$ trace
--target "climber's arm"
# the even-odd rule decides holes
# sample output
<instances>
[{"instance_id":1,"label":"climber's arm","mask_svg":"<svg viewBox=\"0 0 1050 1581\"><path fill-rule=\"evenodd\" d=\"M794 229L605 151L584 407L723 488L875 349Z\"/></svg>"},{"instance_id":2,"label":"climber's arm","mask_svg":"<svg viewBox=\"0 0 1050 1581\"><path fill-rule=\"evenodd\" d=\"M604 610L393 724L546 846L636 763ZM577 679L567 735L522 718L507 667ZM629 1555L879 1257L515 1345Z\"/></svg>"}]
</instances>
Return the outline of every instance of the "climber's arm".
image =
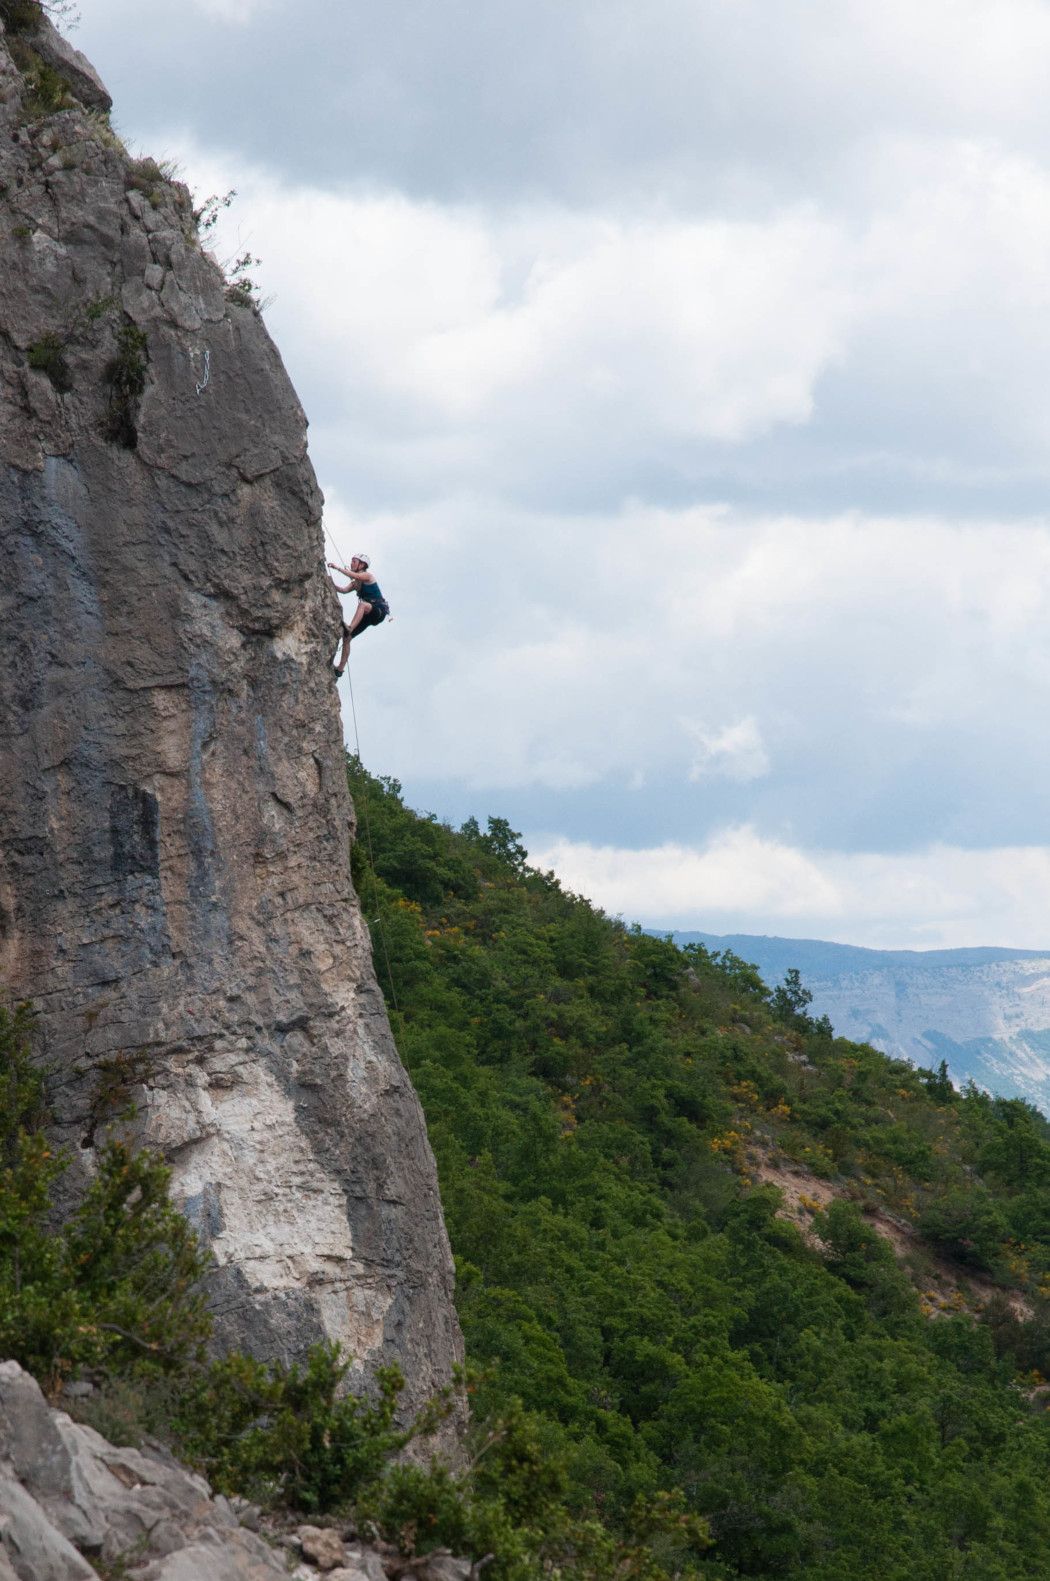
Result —
<instances>
[{"instance_id":1,"label":"climber's arm","mask_svg":"<svg viewBox=\"0 0 1050 1581\"><path fill-rule=\"evenodd\" d=\"M334 562L327 562L328 569L340 572L349 578L348 584L344 587L333 579L333 584L340 593L349 593L357 590L357 580L349 569Z\"/></svg>"}]
</instances>

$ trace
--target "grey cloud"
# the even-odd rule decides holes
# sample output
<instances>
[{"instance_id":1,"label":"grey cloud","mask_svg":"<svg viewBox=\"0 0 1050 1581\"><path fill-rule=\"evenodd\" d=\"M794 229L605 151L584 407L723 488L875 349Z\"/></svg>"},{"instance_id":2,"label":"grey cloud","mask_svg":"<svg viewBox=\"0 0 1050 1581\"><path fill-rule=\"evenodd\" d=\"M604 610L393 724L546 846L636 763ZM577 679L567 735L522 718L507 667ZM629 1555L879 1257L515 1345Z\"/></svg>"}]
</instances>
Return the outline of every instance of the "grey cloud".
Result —
<instances>
[{"instance_id":1,"label":"grey cloud","mask_svg":"<svg viewBox=\"0 0 1050 1581\"><path fill-rule=\"evenodd\" d=\"M365 181L444 201L550 199L617 207L661 194L682 211L755 210L851 183L850 150L878 135L887 122L918 135L966 135L977 118L1045 145L1045 127L1024 93L1032 49L1047 41L1028 7L1011 6L1013 45L1000 60L984 49L981 15L967 28L947 19L910 38L900 8L799 0L771 7L765 0L742 0L732 6L688 0L459 0L276 0L244 28L223 24L170 0L153 0L146 37L140 6L129 0L98 0L79 38L107 73L123 115L138 128L158 128L179 119L207 141L236 148L244 158L265 158L294 179L337 185Z\"/></svg>"}]
</instances>

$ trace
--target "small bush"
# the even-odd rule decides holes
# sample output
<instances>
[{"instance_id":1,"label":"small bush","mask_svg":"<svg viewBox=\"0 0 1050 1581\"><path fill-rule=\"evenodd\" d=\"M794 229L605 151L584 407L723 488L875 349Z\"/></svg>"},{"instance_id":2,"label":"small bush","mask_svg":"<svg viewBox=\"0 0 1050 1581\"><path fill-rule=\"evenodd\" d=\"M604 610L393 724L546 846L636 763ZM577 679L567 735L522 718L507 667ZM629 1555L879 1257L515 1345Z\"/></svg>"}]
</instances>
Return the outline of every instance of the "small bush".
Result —
<instances>
[{"instance_id":1,"label":"small bush","mask_svg":"<svg viewBox=\"0 0 1050 1581\"><path fill-rule=\"evenodd\" d=\"M86 119L92 130L95 141L105 149L125 155L127 151L122 139L113 127L108 113L100 110L87 111Z\"/></svg>"},{"instance_id":2,"label":"small bush","mask_svg":"<svg viewBox=\"0 0 1050 1581\"><path fill-rule=\"evenodd\" d=\"M137 422L138 403L145 388L148 364L146 355L147 339L144 331L128 320L120 329L117 339L117 352L104 371L104 380L109 390L109 408L103 426L103 437L128 449L136 448L138 439Z\"/></svg>"},{"instance_id":3,"label":"small bush","mask_svg":"<svg viewBox=\"0 0 1050 1581\"><path fill-rule=\"evenodd\" d=\"M30 368L45 373L55 389L61 393L68 393L72 388L72 378L65 355L66 343L56 332L48 332L29 347L27 359Z\"/></svg>"},{"instance_id":4,"label":"small bush","mask_svg":"<svg viewBox=\"0 0 1050 1581\"><path fill-rule=\"evenodd\" d=\"M113 1141L102 1150L95 1179L68 1221L56 1231L52 1221L54 1188L69 1160L52 1148L43 1129L46 1117L43 1077L29 1057L29 1013L0 1011L0 1160L0 1355L15 1359L52 1391L77 1371L142 1369L163 1372L186 1366L198 1353L211 1327L197 1288L208 1262L187 1222L168 1200L169 1170L154 1156Z\"/></svg>"},{"instance_id":5,"label":"small bush","mask_svg":"<svg viewBox=\"0 0 1050 1581\"><path fill-rule=\"evenodd\" d=\"M367 1484L378 1478L387 1460L410 1440L417 1428L399 1429L393 1423L403 1379L397 1368L382 1369L376 1374L377 1397L371 1401L352 1394L338 1395L350 1365L336 1346L313 1346L303 1367L261 1362L239 1354L228 1356L190 1378L170 1422L181 1453L203 1469L219 1492L247 1494L266 1503L281 1503L308 1513L341 1509Z\"/></svg>"},{"instance_id":6,"label":"small bush","mask_svg":"<svg viewBox=\"0 0 1050 1581\"><path fill-rule=\"evenodd\" d=\"M252 279L248 271L258 266L261 260L246 251L228 267L225 294L226 300L233 305L261 310L260 288L258 282Z\"/></svg>"},{"instance_id":7,"label":"small bush","mask_svg":"<svg viewBox=\"0 0 1050 1581\"><path fill-rule=\"evenodd\" d=\"M929 1204L920 1216L919 1231L943 1251L960 1262L993 1274L999 1273L1003 1265L1003 1245L1009 1233L1003 1212L985 1188L976 1185L964 1190L958 1189L946 1193Z\"/></svg>"},{"instance_id":8,"label":"small bush","mask_svg":"<svg viewBox=\"0 0 1050 1581\"><path fill-rule=\"evenodd\" d=\"M3 23L8 34L14 36L36 33L40 28L44 15L44 9L38 0L0 0L0 19Z\"/></svg>"},{"instance_id":9,"label":"small bush","mask_svg":"<svg viewBox=\"0 0 1050 1581\"><path fill-rule=\"evenodd\" d=\"M683 1578L695 1573L697 1560L712 1545L708 1521L687 1511L681 1493L663 1493L637 1499L621 1535L593 1519L582 1519L570 1512L565 1501L567 1482L563 1469L542 1449L533 1420L515 1402L509 1415L489 1434L481 1455L467 1475L457 1476L443 1466L394 1465L357 1508L357 1519L411 1557L444 1548L490 1565L493 1581L527 1581L539 1574L558 1575L577 1581L664 1581L669 1573ZM529 1490L523 1503L516 1494Z\"/></svg>"},{"instance_id":10,"label":"small bush","mask_svg":"<svg viewBox=\"0 0 1050 1581\"><path fill-rule=\"evenodd\" d=\"M139 191L146 196L152 207L159 207L165 191L176 177L178 166L171 160L160 161L148 156L130 161L125 173L125 189Z\"/></svg>"},{"instance_id":11,"label":"small bush","mask_svg":"<svg viewBox=\"0 0 1050 1581\"><path fill-rule=\"evenodd\" d=\"M17 34L9 39L10 53L24 80L28 91L23 104L23 118L29 121L39 120L60 110L72 107L76 102L65 79L41 58L27 42L24 35Z\"/></svg>"}]
</instances>

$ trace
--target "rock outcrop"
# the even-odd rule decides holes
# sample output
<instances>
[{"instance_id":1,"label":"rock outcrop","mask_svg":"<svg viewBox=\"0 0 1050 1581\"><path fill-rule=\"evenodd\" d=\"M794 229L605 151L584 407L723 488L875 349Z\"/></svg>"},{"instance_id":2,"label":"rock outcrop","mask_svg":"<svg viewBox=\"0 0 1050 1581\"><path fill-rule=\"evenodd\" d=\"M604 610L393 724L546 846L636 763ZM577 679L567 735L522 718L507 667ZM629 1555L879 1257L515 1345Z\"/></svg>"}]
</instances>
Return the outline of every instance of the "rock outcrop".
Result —
<instances>
[{"instance_id":1,"label":"rock outcrop","mask_svg":"<svg viewBox=\"0 0 1050 1581\"><path fill-rule=\"evenodd\" d=\"M11 1360L0 1364L0 1581L93 1581L98 1573L88 1558L100 1563L104 1572L149 1581L277 1581L289 1573L279 1554L260 1537L243 1528L227 1500L213 1500L205 1481L181 1468L162 1449L115 1448L93 1430L48 1407L36 1383Z\"/></svg>"},{"instance_id":2,"label":"rock outcrop","mask_svg":"<svg viewBox=\"0 0 1050 1581\"><path fill-rule=\"evenodd\" d=\"M132 1581L291 1581L397 1581L468 1581L477 1574L468 1562L441 1551L408 1559L388 1544L358 1540L352 1532L306 1525L267 1529L258 1509L242 1501L213 1497L205 1481L178 1464L162 1446L148 1443L140 1449L114 1446L93 1429L48 1406L36 1382L13 1361L0 1362L0 1581L93 1581L99 1573Z\"/></svg>"},{"instance_id":3,"label":"rock outcrop","mask_svg":"<svg viewBox=\"0 0 1050 1581\"><path fill-rule=\"evenodd\" d=\"M422 1114L392 1041L348 867L352 821L331 659L339 613L323 569L322 500L306 453L305 418L258 312L201 247L188 191L149 160L131 161L104 120L105 90L81 56L70 64L46 23L42 35L0 36L0 612L4 637L0 715L0 991L36 1003L43 1057L56 1071L57 1126L86 1171L116 1099L134 1101L140 1134L174 1166L174 1193L215 1253L212 1299L222 1337L262 1355L290 1357L320 1338L338 1339L363 1365L398 1360L417 1400L445 1382L460 1353L449 1251Z\"/></svg>"}]
</instances>

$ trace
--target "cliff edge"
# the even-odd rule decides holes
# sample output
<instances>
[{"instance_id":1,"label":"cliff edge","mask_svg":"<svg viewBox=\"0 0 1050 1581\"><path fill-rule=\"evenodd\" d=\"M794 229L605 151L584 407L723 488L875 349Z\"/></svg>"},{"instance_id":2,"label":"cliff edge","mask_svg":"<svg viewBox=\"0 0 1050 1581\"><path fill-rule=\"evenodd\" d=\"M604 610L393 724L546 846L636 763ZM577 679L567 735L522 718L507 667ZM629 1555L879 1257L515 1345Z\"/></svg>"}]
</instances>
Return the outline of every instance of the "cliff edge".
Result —
<instances>
[{"instance_id":1,"label":"cliff edge","mask_svg":"<svg viewBox=\"0 0 1050 1581\"><path fill-rule=\"evenodd\" d=\"M320 494L306 452L305 417L259 314L201 247L189 192L150 160L131 160L107 124L108 95L92 69L25 0L0 9L0 285L0 607L5 643L0 694L0 990L38 1006L43 1057L54 1067L58 1130L89 1173L96 1138L117 1102L135 1101L141 1138L162 1151L174 1169L173 1193L214 1251L213 1301L221 1338L265 1356L291 1357L322 1337L340 1341L363 1365L398 1360L416 1401L447 1381L462 1348L452 1302L452 1265L422 1113L392 1041L349 871L350 808L331 659L340 615L324 573Z\"/></svg>"}]
</instances>

